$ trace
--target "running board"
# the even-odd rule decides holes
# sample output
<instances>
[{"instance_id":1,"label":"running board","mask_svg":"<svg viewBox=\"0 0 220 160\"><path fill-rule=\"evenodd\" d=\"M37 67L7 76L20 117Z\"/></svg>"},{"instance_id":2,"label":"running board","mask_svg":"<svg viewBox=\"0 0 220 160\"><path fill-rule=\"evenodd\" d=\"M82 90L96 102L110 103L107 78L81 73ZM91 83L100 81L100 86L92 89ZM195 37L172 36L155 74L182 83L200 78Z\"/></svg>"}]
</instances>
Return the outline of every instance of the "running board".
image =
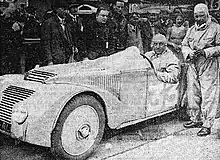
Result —
<instances>
[{"instance_id":1,"label":"running board","mask_svg":"<svg viewBox=\"0 0 220 160\"><path fill-rule=\"evenodd\" d=\"M123 128L128 126L136 124L150 119L164 115L174 111L178 109L174 108L157 114L155 114L151 116L149 116L145 118L136 120L123 123L117 127L115 128L118 129Z\"/></svg>"}]
</instances>

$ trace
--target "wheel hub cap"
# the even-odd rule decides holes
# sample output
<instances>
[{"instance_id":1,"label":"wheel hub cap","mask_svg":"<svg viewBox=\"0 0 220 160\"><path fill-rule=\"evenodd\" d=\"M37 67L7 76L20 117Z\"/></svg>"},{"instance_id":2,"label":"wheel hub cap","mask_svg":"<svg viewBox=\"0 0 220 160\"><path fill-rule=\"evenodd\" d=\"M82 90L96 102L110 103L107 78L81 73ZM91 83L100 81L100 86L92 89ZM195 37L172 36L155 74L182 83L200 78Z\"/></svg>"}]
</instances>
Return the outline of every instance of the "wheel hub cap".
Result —
<instances>
[{"instance_id":1,"label":"wheel hub cap","mask_svg":"<svg viewBox=\"0 0 220 160\"><path fill-rule=\"evenodd\" d=\"M98 134L99 126L99 118L97 113L95 109L92 107L88 105L83 105L78 107L70 113L65 122L63 125L63 128L61 136L62 146L64 150L68 153L72 155L79 155L87 151L94 143Z\"/></svg>"},{"instance_id":2,"label":"wheel hub cap","mask_svg":"<svg viewBox=\"0 0 220 160\"><path fill-rule=\"evenodd\" d=\"M88 138L91 132L91 128L89 124L85 124L81 126L77 132L77 137L80 141L81 140Z\"/></svg>"}]
</instances>

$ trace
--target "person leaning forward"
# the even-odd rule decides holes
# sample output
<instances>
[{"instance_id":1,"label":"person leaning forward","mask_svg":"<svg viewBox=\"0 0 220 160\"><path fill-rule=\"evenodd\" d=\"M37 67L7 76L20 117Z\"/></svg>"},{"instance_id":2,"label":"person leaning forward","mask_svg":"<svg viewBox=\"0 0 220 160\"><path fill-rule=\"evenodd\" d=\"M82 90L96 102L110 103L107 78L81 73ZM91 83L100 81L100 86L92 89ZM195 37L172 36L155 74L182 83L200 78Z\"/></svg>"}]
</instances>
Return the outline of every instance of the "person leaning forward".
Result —
<instances>
[{"instance_id":1,"label":"person leaning forward","mask_svg":"<svg viewBox=\"0 0 220 160\"><path fill-rule=\"evenodd\" d=\"M47 65L58 64L67 63L69 60L70 55L73 53L72 50L73 45L72 38L70 30L65 23L66 13L64 10L63 6L56 5L54 10L55 14L50 18L43 23L42 26L41 31L43 47L45 52L45 57L44 64L42 65Z\"/></svg>"},{"instance_id":2,"label":"person leaning forward","mask_svg":"<svg viewBox=\"0 0 220 160\"><path fill-rule=\"evenodd\" d=\"M211 134L211 128L213 125L217 110L219 99L219 71L220 49L220 25L214 22L212 22L206 5L201 3L195 6L194 11L195 24L188 30L186 35L182 43L183 47L182 48L183 55L185 60L188 64L187 79L187 91L188 106L187 110L190 117L190 121L184 124L184 128L197 128L202 127L200 131L196 134L199 136L205 136Z\"/></svg>"}]
</instances>

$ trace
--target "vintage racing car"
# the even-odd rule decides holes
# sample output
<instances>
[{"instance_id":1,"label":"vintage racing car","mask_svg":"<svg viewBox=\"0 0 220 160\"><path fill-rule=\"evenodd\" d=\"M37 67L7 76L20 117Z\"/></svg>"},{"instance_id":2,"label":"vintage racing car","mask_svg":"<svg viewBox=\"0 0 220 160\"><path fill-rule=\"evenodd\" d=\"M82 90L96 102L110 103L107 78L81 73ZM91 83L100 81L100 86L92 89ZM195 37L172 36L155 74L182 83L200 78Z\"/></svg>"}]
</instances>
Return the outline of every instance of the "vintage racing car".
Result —
<instances>
[{"instance_id":1,"label":"vintage racing car","mask_svg":"<svg viewBox=\"0 0 220 160\"><path fill-rule=\"evenodd\" d=\"M104 130L107 126L112 129L118 129L158 116L171 112L178 109L177 104L179 93L178 88L178 84L169 84L158 81L148 61L141 56L139 50L135 47L130 47L125 50L110 56L101 58L94 60L86 60L82 62L49 66L32 69L24 75L4 75L0 77L0 131L16 139L33 144L50 147L53 153L64 159L84 159L91 155L100 142L102 138Z\"/></svg>"}]
</instances>

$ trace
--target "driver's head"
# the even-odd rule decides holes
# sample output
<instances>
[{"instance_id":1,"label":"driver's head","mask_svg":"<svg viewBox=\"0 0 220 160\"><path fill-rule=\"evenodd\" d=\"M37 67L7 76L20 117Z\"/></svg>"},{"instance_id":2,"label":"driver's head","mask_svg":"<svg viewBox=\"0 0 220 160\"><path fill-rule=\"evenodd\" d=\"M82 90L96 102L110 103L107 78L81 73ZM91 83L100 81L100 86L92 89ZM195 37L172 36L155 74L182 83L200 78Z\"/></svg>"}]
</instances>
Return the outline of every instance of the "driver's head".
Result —
<instances>
[{"instance_id":1,"label":"driver's head","mask_svg":"<svg viewBox=\"0 0 220 160\"><path fill-rule=\"evenodd\" d=\"M151 45L152 48L156 54L161 54L166 50L167 44L167 40L165 36L161 34L157 34L154 36L153 37Z\"/></svg>"}]
</instances>

